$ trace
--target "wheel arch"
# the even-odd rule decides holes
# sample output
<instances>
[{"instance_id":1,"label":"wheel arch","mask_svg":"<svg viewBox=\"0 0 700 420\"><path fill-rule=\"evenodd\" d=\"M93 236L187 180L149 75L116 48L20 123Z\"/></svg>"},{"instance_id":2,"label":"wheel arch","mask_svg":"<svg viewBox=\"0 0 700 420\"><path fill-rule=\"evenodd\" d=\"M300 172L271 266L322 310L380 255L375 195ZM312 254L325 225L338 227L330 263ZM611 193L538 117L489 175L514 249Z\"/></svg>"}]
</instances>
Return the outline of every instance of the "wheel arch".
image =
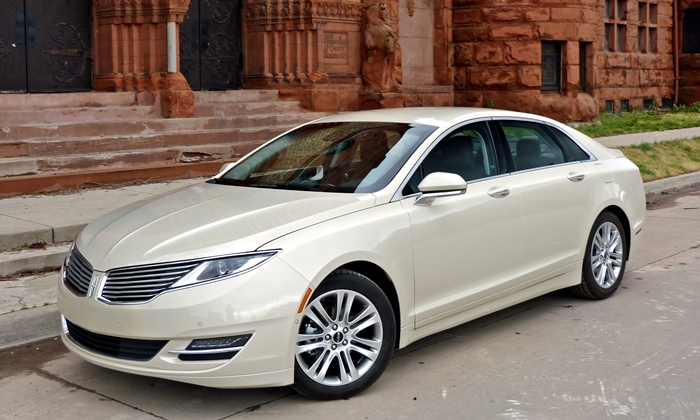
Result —
<instances>
[{"instance_id":1,"label":"wheel arch","mask_svg":"<svg viewBox=\"0 0 700 420\"><path fill-rule=\"evenodd\" d=\"M393 283L387 273L379 266L374 263L366 261L353 261L342 265L337 269L346 269L357 272L368 278L378 286L382 290L389 300L394 314L396 325L396 341L394 345L397 349L400 342L400 334L401 330L400 323L400 306L397 292Z\"/></svg>"},{"instance_id":2,"label":"wheel arch","mask_svg":"<svg viewBox=\"0 0 700 420\"><path fill-rule=\"evenodd\" d=\"M625 248L626 252L625 259L628 260L629 258L631 246L631 228L629 219L623 209L615 205L609 205L600 212L599 215L605 212L609 212L615 215L620 221L622 223L625 234L626 241Z\"/></svg>"}]
</instances>

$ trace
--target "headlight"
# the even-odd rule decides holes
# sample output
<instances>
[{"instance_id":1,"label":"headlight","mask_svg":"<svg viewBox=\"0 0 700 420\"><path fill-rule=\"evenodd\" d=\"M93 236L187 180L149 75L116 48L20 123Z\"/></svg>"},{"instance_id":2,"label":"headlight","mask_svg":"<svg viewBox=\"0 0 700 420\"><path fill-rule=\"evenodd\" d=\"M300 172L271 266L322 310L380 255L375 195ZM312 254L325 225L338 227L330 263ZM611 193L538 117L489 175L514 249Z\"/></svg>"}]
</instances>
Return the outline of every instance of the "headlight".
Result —
<instances>
[{"instance_id":1,"label":"headlight","mask_svg":"<svg viewBox=\"0 0 700 420\"><path fill-rule=\"evenodd\" d=\"M175 288L192 285L242 274L256 267L277 254L277 250L259 253L233 256L204 261L192 271L171 285L170 288Z\"/></svg>"}]
</instances>

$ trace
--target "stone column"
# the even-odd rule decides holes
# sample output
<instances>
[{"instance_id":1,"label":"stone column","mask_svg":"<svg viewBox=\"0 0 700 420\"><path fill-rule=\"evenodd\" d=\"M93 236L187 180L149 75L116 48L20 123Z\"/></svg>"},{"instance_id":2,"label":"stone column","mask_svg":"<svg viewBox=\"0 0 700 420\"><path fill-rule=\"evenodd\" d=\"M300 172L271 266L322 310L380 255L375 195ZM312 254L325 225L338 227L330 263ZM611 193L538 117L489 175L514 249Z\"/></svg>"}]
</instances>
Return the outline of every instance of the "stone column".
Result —
<instances>
[{"instance_id":1,"label":"stone column","mask_svg":"<svg viewBox=\"0 0 700 420\"><path fill-rule=\"evenodd\" d=\"M167 45L167 22L181 23L188 9L190 0L94 0L94 11L96 20L95 41L95 91L126 91L149 92L160 106L164 117L176 118L193 116L194 95L184 77L179 71L179 63L177 72L168 72ZM175 51L180 51L178 45Z\"/></svg>"},{"instance_id":2,"label":"stone column","mask_svg":"<svg viewBox=\"0 0 700 420\"><path fill-rule=\"evenodd\" d=\"M360 72L360 29L361 7L360 0L250 0L245 2L244 16L245 24L245 63L244 87L250 88L279 89L281 97L291 97L300 101L303 107L318 111L334 112L358 109L358 96L361 85Z\"/></svg>"}]
</instances>

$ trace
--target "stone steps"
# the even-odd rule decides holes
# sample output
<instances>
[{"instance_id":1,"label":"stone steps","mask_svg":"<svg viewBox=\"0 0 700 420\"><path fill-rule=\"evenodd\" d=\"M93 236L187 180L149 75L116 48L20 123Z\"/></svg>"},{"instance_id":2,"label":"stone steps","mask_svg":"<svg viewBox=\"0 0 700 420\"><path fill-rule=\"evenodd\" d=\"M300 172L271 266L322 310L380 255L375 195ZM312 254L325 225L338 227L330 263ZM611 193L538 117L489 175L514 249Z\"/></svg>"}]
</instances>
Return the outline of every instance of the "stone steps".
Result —
<instances>
[{"instance_id":1,"label":"stone steps","mask_svg":"<svg viewBox=\"0 0 700 420\"><path fill-rule=\"evenodd\" d=\"M143 106L129 105L127 106L83 107L71 107L63 108L7 110L0 109L0 129L3 133L9 128L20 125L43 124L68 123L79 121L89 115L93 121L124 120L149 120L161 117L154 112L153 106Z\"/></svg>"},{"instance_id":2,"label":"stone steps","mask_svg":"<svg viewBox=\"0 0 700 420\"><path fill-rule=\"evenodd\" d=\"M89 104L97 96L81 94L82 99L66 96L65 104L77 106L60 106L60 98L50 94L45 109L37 99L22 99L16 108L0 108L0 197L74 187L86 184L104 184L127 182L136 179L173 179L192 176L207 176L216 173L223 163L234 161L271 138L297 125L324 116L320 113L304 112L296 102L279 101L277 91L255 91L195 92L195 117L187 119L164 119L157 116L152 106L134 104L136 97L132 94ZM108 98L111 93L99 93Z\"/></svg>"}]
</instances>

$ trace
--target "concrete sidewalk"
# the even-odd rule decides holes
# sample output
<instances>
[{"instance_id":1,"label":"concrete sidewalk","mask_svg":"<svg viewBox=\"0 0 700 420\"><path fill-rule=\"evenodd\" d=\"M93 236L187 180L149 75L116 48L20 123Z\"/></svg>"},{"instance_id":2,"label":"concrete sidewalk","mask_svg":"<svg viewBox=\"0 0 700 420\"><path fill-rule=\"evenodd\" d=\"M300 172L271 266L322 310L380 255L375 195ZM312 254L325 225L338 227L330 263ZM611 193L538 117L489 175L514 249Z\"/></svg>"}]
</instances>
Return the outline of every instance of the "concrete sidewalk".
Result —
<instances>
[{"instance_id":1,"label":"concrete sidewalk","mask_svg":"<svg viewBox=\"0 0 700 420\"><path fill-rule=\"evenodd\" d=\"M0 348L55 335L56 329L24 328L23 341L13 335L17 325L55 325L58 318L54 285L57 280L56 272L18 277L22 273L54 270L60 266L69 248L69 244L85 225L105 213L130 203L189 186L205 179L190 179L168 182L126 186L121 188L91 189L47 195L17 197L0 199L0 280L0 310L3 319L0 323ZM653 133L644 133L596 139L601 143L610 147L646 142L663 141L700 136L700 127L696 128ZM700 172L647 183L644 188L648 194L700 184Z\"/></svg>"}]
</instances>

